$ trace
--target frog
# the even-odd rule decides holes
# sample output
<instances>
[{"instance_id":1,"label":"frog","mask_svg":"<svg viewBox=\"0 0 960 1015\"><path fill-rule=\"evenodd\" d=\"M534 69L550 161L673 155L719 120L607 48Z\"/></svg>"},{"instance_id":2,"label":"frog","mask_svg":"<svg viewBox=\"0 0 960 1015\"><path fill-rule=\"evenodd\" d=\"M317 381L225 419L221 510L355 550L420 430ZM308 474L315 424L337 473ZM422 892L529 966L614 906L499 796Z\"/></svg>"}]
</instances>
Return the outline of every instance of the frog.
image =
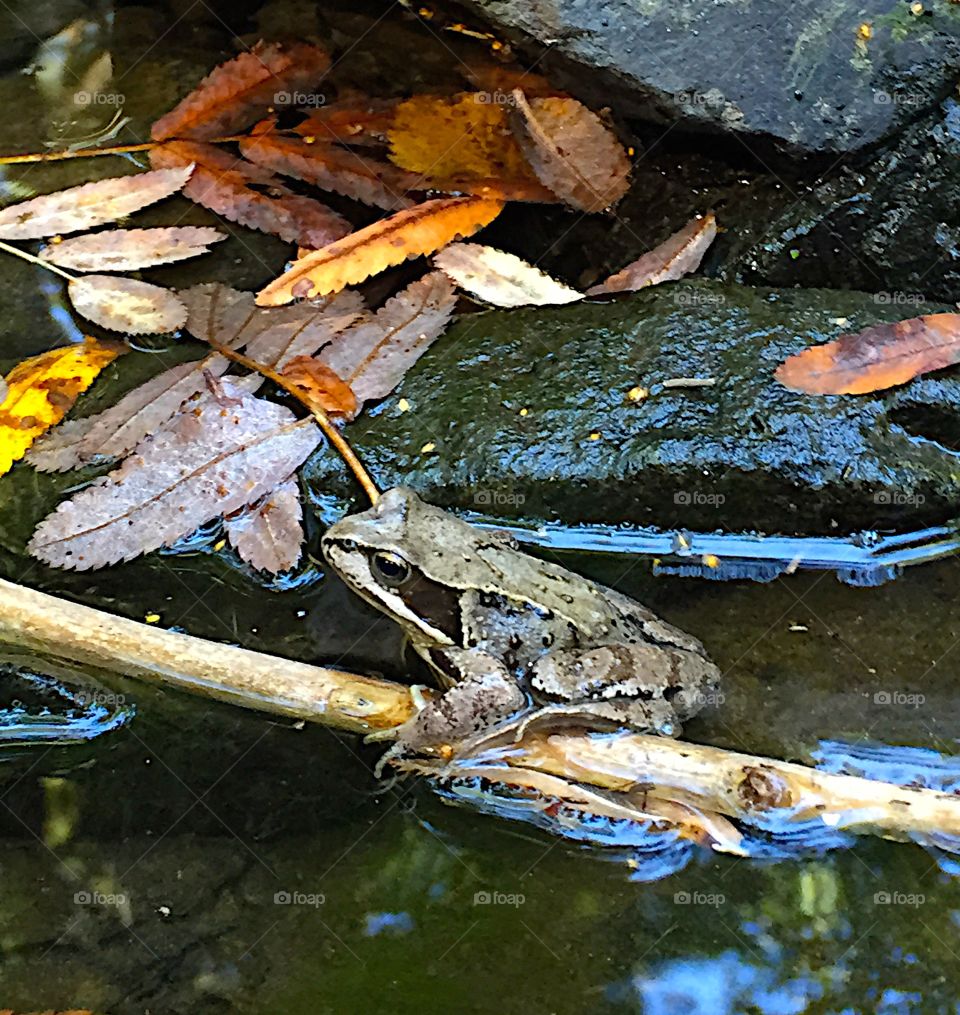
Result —
<instances>
[{"instance_id":1,"label":"frog","mask_svg":"<svg viewBox=\"0 0 960 1015\"><path fill-rule=\"evenodd\" d=\"M400 625L411 648L425 662L441 693L428 699L420 690L416 716L393 732L401 747L418 752L467 740L518 716L526 716L520 731L531 721L555 723L591 722L599 726L679 737L682 722L696 714L719 684L720 673L699 640L658 617L654 612L627 596L523 550L515 539L500 531L483 529L421 499L413 490L399 486L382 493L370 509L342 518L327 529L320 542L325 559L349 588Z\"/></svg>"}]
</instances>

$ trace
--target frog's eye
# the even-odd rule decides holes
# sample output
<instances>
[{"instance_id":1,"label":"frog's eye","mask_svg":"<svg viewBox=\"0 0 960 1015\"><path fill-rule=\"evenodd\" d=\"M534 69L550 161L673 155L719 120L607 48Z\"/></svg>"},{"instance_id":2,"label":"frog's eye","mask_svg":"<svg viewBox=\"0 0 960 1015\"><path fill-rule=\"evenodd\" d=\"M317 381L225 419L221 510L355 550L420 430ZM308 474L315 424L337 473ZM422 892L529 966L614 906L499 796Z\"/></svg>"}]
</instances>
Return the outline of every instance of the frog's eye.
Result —
<instances>
[{"instance_id":1,"label":"frog's eye","mask_svg":"<svg viewBox=\"0 0 960 1015\"><path fill-rule=\"evenodd\" d=\"M387 588L398 588L408 581L412 574L410 566L404 558L395 553L380 551L374 554L371 563L371 569L376 580Z\"/></svg>"}]
</instances>

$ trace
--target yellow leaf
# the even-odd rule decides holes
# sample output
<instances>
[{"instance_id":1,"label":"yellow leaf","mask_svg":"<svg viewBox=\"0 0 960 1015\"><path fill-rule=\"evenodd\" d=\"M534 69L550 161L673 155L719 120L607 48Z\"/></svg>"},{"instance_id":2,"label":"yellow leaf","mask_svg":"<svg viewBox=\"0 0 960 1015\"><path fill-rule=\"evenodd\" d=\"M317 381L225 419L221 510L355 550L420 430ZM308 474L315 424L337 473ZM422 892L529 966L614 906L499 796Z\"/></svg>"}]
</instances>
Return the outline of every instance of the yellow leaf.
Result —
<instances>
[{"instance_id":1,"label":"yellow leaf","mask_svg":"<svg viewBox=\"0 0 960 1015\"><path fill-rule=\"evenodd\" d=\"M452 98L425 95L414 97L398 105L389 133L391 161L405 170L422 174L434 181L456 178L489 179L535 179L517 142L510 132L505 105L492 101L490 92L478 92Z\"/></svg>"},{"instance_id":2,"label":"yellow leaf","mask_svg":"<svg viewBox=\"0 0 960 1015\"><path fill-rule=\"evenodd\" d=\"M21 362L6 376L7 396L0 406L0 475L5 474L24 454L36 438L58 423L74 404L78 396L90 386L101 370L126 350L121 343L103 342L87 337L85 343L54 349Z\"/></svg>"}]
</instances>

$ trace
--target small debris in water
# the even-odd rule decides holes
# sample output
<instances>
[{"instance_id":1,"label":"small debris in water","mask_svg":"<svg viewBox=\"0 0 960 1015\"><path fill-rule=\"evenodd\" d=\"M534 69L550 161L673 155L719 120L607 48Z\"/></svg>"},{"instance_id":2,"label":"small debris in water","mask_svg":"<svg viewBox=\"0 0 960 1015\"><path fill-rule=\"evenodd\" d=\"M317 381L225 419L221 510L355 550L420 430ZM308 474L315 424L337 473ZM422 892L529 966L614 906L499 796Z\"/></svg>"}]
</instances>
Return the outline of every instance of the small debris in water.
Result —
<instances>
[{"instance_id":1,"label":"small debris in water","mask_svg":"<svg viewBox=\"0 0 960 1015\"><path fill-rule=\"evenodd\" d=\"M144 618L145 623L150 624L154 624L158 623L161 619L161 614L157 613L147 613Z\"/></svg>"},{"instance_id":2,"label":"small debris in water","mask_svg":"<svg viewBox=\"0 0 960 1015\"><path fill-rule=\"evenodd\" d=\"M805 633L809 631L809 629L807 625L800 624L796 623L791 623L788 629L790 632L801 633Z\"/></svg>"}]
</instances>

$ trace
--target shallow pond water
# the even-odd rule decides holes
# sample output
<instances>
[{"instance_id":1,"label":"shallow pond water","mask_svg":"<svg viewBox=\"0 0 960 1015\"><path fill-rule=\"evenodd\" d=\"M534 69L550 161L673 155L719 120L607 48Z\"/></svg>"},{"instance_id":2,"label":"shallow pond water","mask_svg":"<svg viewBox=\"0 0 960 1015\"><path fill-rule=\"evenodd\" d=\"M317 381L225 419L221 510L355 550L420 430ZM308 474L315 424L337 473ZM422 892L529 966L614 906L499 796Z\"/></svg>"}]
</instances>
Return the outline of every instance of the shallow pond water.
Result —
<instances>
[{"instance_id":1,"label":"shallow pond water","mask_svg":"<svg viewBox=\"0 0 960 1015\"><path fill-rule=\"evenodd\" d=\"M952 859L916 846L863 838L846 850L770 864L705 854L662 882L638 883L625 862L489 817L450 807L412 780L386 787L371 774L379 752L355 737L283 721L90 672L78 675L12 652L1 661L70 680L94 681L103 700L136 712L133 721L87 744L0 747L0 1010L83 1008L112 1013L523 1012L761 1013L836 1012L951 1012L960 1010L960 886ZM564 556L568 565L636 597L702 639L724 672L723 702L688 726L689 738L770 756L806 760L825 739L915 745L955 754L960 727L956 559L918 568L882 588L850 588L828 574L792 575L764 584L653 578L648 558ZM132 138L174 100L180 75L194 79L229 54L229 28L256 36L257 18L357 40L350 67L358 81L419 85L451 75L451 49L470 55L459 38L423 37L396 11L381 24L378 8L319 12L312 4L122 7L62 1L8 6L0 50L0 150L35 150L103 128L115 110L64 110L64 88L106 47L111 48ZM90 575L52 573L22 556L31 527L76 477L39 477L20 465L0 483L0 574L25 584L136 618L156 613L163 625L284 655L398 676L404 672L398 631L336 583L308 569L293 588L270 588L212 549L216 532L184 549ZM28 265L2 263L2 358L10 363L76 332L58 290ZM253 288L287 256L284 245L244 233L194 268L166 268L149 274L172 285L212 277ZM0 181L6 199L118 172L115 159L5 171ZM38 45L76 18L91 24L44 86L20 71L37 57ZM112 366L90 404L106 404L152 366L147 352ZM1 706L28 693L7 668ZM183 204L184 221L206 222L205 213ZM415 65L404 54L415 42L420 57Z\"/></svg>"}]
</instances>

